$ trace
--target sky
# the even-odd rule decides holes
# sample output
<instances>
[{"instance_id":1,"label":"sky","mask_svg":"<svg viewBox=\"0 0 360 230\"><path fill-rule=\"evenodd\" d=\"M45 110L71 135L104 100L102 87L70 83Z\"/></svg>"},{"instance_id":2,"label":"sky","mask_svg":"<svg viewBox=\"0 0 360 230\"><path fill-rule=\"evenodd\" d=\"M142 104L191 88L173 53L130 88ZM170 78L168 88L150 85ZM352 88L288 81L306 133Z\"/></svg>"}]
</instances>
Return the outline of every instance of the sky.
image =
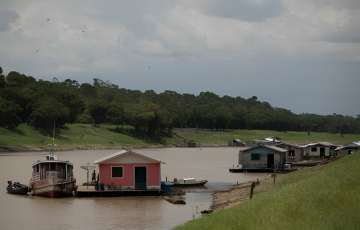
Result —
<instances>
[{"instance_id":1,"label":"sky","mask_svg":"<svg viewBox=\"0 0 360 230\"><path fill-rule=\"evenodd\" d=\"M67 0L0 0L0 66L7 72L13 70L44 79L51 79L55 77L62 80L68 78L91 83L93 78L99 78L117 84L123 88L144 90L151 89L161 92L165 90L196 94L203 91L211 91L221 95L248 97L255 96L262 100L270 102L273 106L286 108L296 113L338 114L355 115L360 114L360 0L181 0L109 0L105 1L91 0L87 1Z\"/></svg>"}]
</instances>

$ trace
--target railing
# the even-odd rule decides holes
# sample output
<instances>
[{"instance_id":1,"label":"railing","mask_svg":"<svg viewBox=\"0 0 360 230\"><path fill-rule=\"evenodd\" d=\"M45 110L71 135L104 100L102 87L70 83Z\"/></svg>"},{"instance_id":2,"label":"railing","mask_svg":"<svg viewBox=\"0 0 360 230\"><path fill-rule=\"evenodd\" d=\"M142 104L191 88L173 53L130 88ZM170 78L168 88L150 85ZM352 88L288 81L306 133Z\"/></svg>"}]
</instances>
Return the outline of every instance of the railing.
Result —
<instances>
[{"instance_id":1,"label":"railing","mask_svg":"<svg viewBox=\"0 0 360 230\"><path fill-rule=\"evenodd\" d=\"M71 180L75 178L71 175L68 175L66 179L65 176L65 172L51 171L46 171L45 176L44 174L42 179L41 177L41 173L32 173L32 181L45 180L54 180L54 182L56 181Z\"/></svg>"},{"instance_id":2,"label":"railing","mask_svg":"<svg viewBox=\"0 0 360 230\"><path fill-rule=\"evenodd\" d=\"M36 181L40 180L40 174L38 173L33 173L32 177L32 181Z\"/></svg>"}]
</instances>

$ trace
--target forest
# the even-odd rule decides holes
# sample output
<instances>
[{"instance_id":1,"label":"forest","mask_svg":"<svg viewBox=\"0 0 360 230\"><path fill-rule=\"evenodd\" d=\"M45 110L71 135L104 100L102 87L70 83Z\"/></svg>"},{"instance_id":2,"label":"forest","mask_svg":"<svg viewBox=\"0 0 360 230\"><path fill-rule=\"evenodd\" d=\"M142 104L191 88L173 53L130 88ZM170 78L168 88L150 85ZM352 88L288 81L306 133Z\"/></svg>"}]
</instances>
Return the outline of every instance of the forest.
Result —
<instances>
[{"instance_id":1,"label":"forest","mask_svg":"<svg viewBox=\"0 0 360 230\"><path fill-rule=\"evenodd\" d=\"M15 71L11 71L5 74L0 66L0 126L9 129L15 129L20 123L26 123L43 132L51 133L54 126L60 131L70 123L90 123L95 126L104 123L117 125L119 132L125 132L135 135L153 138L172 135L173 128L198 128L214 130L239 129L261 129L281 131L304 131L308 132L317 131L345 134L346 133L360 133L360 114L356 117L334 114L330 115L302 114L296 114L287 109L273 107L267 102L261 101L255 96L248 98L226 96L220 96L211 92L202 92L197 95L180 93L168 90L160 93L150 90L143 91L126 89L110 82L95 78L92 83L80 83L76 80L68 79L61 81L55 78L50 81L35 78Z\"/></svg>"}]
</instances>

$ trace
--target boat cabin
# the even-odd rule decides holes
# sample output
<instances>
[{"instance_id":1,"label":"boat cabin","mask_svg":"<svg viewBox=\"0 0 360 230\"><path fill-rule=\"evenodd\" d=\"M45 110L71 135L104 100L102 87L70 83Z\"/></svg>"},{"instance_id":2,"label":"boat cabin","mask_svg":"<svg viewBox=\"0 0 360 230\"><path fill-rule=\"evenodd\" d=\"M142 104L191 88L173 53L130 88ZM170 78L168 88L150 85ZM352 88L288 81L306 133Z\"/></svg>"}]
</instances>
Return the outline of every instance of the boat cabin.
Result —
<instances>
[{"instance_id":1,"label":"boat cabin","mask_svg":"<svg viewBox=\"0 0 360 230\"><path fill-rule=\"evenodd\" d=\"M161 190L161 166L160 168L161 161L156 160L138 153L136 153L130 150L123 150L121 151L95 161L94 163L98 165L99 177L99 184L104 187L105 190Z\"/></svg>"},{"instance_id":2,"label":"boat cabin","mask_svg":"<svg viewBox=\"0 0 360 230\"><path fill-rule=\"evenodd\" d=\"M341 146L335 149L337 155L339 155L343 156L344 155L348 155L352 154L357 151L360 150L360 142L351 142L353 143L343 146Z\"/></svg>"},{"instance_id":3,"label":"boat cabin","mask_svg":"<svg viewBox=\"0 0 360 230\"><path fill-rule=\"evenodd\" d=\"M60 181L65 181L72 180L73 178L73 165L68 161L64 161L55 159L48 156L46 160L33 163L32 168L33 170L32 175L32 179L31 179L33 182L43 180L48 180L48 179Z\"/></svg>"},{"instance_id":4,"label":"boat cabin","mask_svg":"<svg viewBox=\"0 0 360 230\"><path fill-rule=\"evenodd\" d=\"M283 169L286 161L286 154L288 150L278 147L271 145L265 145L259 144L254 146L241 149L239 153L239 164L243 169L264 171L267 170L274 170L274 169L278 170Z\"/></svg>"}]
</instances>

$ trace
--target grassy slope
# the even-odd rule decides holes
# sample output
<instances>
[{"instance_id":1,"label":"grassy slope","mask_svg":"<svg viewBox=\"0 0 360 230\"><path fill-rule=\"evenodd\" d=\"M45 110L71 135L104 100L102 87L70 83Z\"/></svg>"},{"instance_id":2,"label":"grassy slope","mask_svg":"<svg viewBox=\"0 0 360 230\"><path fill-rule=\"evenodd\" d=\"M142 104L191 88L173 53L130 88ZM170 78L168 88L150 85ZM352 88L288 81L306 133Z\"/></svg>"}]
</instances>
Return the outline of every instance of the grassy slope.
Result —
<instances>
[{"instance_id":1,"label":"grassy slope","mask_svg":"<svg viewBox=\"0 0 360 230\"><path fill-rule=\"evenodd\" d=\"M303 132L280 132L264 130L232 130L223 132L189 129L176 129L174 137L165 139L167 145L183 144L184 140L193 140L197 143L208 145L214 144L217 145L226 145L228 141L234 138L238 138L247 141L272 136L277 136L286 141L292 142L303 143L314 141L328 141L340 144L345 144L360 139L360 135L346 135L342 138L339 134L319 133L313 133L309 136ZM114 126L110 125L102 125L99 127L95 127L85 124L70 124L68 128L61 131L60 135L56 138L56 142L59 148L67 149L88 148L117 148L121 146L143 147L148 146L158 145L160 144L111 131ZM0 149L26 150L46 148L47 144L51 142L50 138L46 136L26 125L23 124L18 127L16 131L9 131L0 127Z\"/></svg>"},{"instance_id":2,"label":"grassy slope","mask_svg":"<svg viewBox=\"0 0 360 230\"><path fill-rule=\"evenodd\" d=\"M90 148L114 148L122 146L148 146L153 144L153 143L116 132L110 130L113 126L104 125L100 127L95 127L85 124L73 124L68 126L68 128L61 131L60 135L56 139L56 143L58 147L63 149ZM3 148L18 149L37 149L46 148L48 143L51 143L51 137L44 135L37 131L26 125L20 125L15 132L0 128L0 144Z\"/></svg>"},{"instance_id":3,"label":"grassy slope","mask_svg":"<svg viewBox=\"0 0 360 230\"><path fill-rule=\"evenodd\" d=\"M346 157L325 166L306 169L293 173L285 175L270 191L256 194L252 200L233 208L217 212L212 215L190 222L178 228L182 230L201 229L244 229L261 230L265 229L269 230L290 229L360 229L360 152Z\"/></svg>"},{"instance_id":4,"label":"grassy slope","mask_svg":"<svg viewBox=\"0 0 360 230\"><path fill-rule=\"evenodd\" d=\"M312 132L310 136L308 136L307 132L281 132L266 130L231 130L223 132L189 129L178 129L180 130L175 130L178 135L187 139L188 140L193 140L197 143L210 144L227 144L229 140L236 138L240 139L244 141L251 141L255 139L260 139L271 136L275 136L279 137L283 140L288 142L297 143L306 143L318 141L328 141L337 144L347 144L360 139L360 134L347 134L342 137L338 134L316 132ZM180 141L175 139L167 141L170 143Z\"/></svg>"}]
</instances>

